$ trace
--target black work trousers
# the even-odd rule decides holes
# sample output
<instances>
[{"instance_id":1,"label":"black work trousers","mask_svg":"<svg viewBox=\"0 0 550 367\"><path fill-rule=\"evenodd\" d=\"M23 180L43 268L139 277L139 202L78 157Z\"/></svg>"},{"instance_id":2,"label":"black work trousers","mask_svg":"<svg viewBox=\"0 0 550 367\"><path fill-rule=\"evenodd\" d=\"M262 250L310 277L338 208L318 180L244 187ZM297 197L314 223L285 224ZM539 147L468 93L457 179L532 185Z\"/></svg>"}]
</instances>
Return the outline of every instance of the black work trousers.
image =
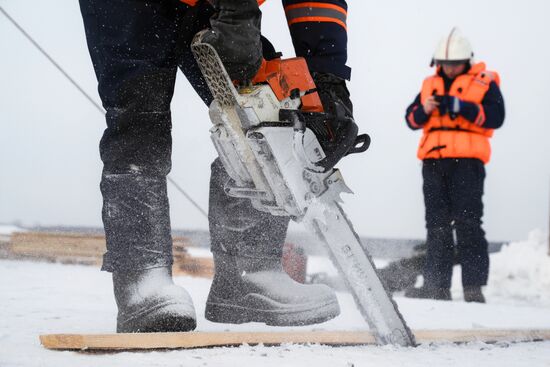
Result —
<instances>
[{"instance_id":1,"label":"black work trousers","mask_svg":"<svg viewBox=\"0 0 550 367\"><path fill-rule=\"evenodd\" d=\"M213 9L205 1L191 7L177 0L80 0L88 46L98 81L100 96L105 109L107 126L100 143L100 153L104 166L101 183L103 199L103 219L108 249L104 257L103 271L125 271L167 266L172 265L172 245L166 177L171 168L171 125L170 103L173 95L177 68L181 70L206 104L210 104L212 97L193 57L190 48L193 36L207 26ZM222 192L227 176L222 165L217 161L212 164L210 191L209 217L213 251L221 251L255 257L280 256L289 218L276 217L256 211L247 200L229 198ZM185 123L205 125L202 121L180 121Z\"/></svg>"},{"instance_id":2,"label":"black work trousers","mask_svg":"<svg viewBox=\"0 0 550 367\"><path fill-rule=\"evenodd\" d=\"M462 270L462 283L463 287L476 286L482 286L487 284L489 265L488 246L482 226L483 205L482 200L485 172L484 164L477 159L428 159L423 161L423 188L426 212L427 242L427 257L424 271L425 285L429 287L444 288L450 288L453 268L455 248L453 228L456 234L456 249Z\"/></svg>"}]
</instances>

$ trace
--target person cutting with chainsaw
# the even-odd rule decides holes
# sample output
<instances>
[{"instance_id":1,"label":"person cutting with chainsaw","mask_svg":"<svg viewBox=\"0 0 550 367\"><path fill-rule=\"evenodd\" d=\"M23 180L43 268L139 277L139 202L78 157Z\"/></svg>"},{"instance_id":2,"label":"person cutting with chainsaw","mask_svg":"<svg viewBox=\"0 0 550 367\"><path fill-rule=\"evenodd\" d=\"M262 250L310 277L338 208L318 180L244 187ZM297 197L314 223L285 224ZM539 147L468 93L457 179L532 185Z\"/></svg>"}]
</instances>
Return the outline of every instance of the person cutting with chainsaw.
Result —
<instances>
[{"instance_id":1,"label":"person cutting with chainsaw","mask_svg":"<svg viewBox=\"0 0 550 367\"><path fill-rule=\"evenodd\" d=\"M417 155L423 162L422 174L427 234L427 256L423 274L425 283L419 288L410 288L405 292L406 297L451 300L450 289L455 249L453 229L456 234L456 249L462 270L462 282L465 302L485 302L481 287L487 284L489 266L488 245L482 225L483 206L482 197L484 191L485 169L484 165L488 163L491 155L490 139L494 130L502 126L505 116L504 101L499 87L500 79L498 73L487 70L484 62L474 63L472 49L468 40L455 29L437 45L432 64L436 66L435 74L425 79L420 93L406 111L406 122L412 130L423 129Z\"/></svg>"},{"instance_id":2,"label":"person cutting with chainsaw","mask_svg":"<svg viewBox=\"0 0 550 367\"><path fill-rule=\"evenodd\" d=\"M166 177L171 168L171 122L170 106L178 67L182 71L207 106L213 99L190 49L191 41L200 30L199 39L214 46L232 79L245 83L254 76L264 58L277 57L273 48L260 32L261 13L256 0L141 0L79 0L89 49L98 82L98 89L106 114L107 125L100 143L100 153L104 166L100 186L103 197L102 215L107 245L102 270L112 272L114 294L118 309L117 332L160 332L193 330L196 326L195 310L190 295L172 281L172 245ZM294 282L281 267L282 248L289 218L273 216L253 209L249 200L229 197L222 190L228 176L218 159L213 162L210 181L209 222L215 274L206 305L206 318L212 322L235 323L255 321L275 325L305 325L329 320L339 314L339 306L333 291L324 285L305 285ZM329 120L323 125L313 127L327 155L323 169L328 169L344 155L358 131L352 117L352 107L345 81L350 78L350 68L346 66L347 52L346 16L347 6L345 0L321 0L315 1L283 0L285 11L296 54L306 59L326 112L343 118Z\"/></svg>"}]
</instances>

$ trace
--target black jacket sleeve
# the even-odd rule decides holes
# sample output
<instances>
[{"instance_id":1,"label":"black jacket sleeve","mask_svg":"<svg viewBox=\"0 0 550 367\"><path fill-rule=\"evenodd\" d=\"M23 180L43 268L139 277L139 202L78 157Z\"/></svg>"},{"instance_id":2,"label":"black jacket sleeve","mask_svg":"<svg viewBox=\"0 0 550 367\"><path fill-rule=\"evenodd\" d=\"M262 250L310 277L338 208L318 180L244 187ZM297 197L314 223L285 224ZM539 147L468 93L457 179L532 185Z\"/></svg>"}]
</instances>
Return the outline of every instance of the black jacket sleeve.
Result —
<instances>
[{"instance_id":1,"label":"black jacket sleeve","mask_svg":"<svg viewBox=\"0 0 550 367\"><path fill-rule=\"evenodd\" d=\"M480 126L489 129L496 129L502 126L505 116L504 100L499 87L495 82L491 82L488 90L480 106L474 103L468 102L462 102L460 114L472 123L476 123Z\"/></svg>"},{"instance_id":2,"label":"black jacket sleeve","mask_svg":"<svg viewBox=\"0 0 550 367\"><path fill-rule=\"evenodd\" d=\"M343 0L318 0L313 2L309 0L282 0L284 7L296 56L305 58L311 72L317 72L333 74L343 79L349 80L351 76L351 69L346 65L347 59L347 45L348 39L346 26L347 16L347 2Z\"/></svg>"},{"instance_id":3,"label":"black jacket sleeve","mask_svg":"<svg viewBox=\"0 0 550 367\"><path fill-rule=\"evenodd\" d=\"M415 99L413 103L407 108L405 117L407 124L411 129L416 130L421 128L429 119L429 115L426 114L420 100L420 94L418 94Z\"/></svg>"}]
</instances>

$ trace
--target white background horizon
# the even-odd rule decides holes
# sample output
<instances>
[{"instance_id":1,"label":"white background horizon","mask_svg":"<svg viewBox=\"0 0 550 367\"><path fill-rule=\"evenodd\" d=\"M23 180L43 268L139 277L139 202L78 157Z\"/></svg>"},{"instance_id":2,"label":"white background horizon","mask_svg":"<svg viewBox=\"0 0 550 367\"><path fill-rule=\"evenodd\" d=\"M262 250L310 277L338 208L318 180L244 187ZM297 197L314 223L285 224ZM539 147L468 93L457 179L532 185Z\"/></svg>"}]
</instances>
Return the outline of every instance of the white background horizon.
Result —
<instances>
[{"instance_id":1,"label":"white background horizon","mask_svg":"<svg viewBox=\"0 0 550 367\"><path fill-rule=\"evenodd\" d=\"M437 41L456 25L471 39L478 61L484 61L501 75L507 115L503 128L494 134L492 160L487 167L484 226L490 240L515 240L523 238L532 228L548 228L550 173L550 123L548 115L550 75L547 71L550 49L547 41L550 30L545 24L550 4L543 0L534 0L524 4L517 2L481 2L466 0L444 7L440 1L430 0L415 2L393 0L382 3L349 0L349 65L353 69L350 87L355 108L355 117L362 131L370 134L373 140L372 148L364 155L346 158L339 166L356 196L345 196L345 207L359 234L374 237L422 238L424 234L424 208L421 189L420 161L416 159L416 147L421 134L407 129L404 120L404 110L418 92L423 78L432 72L428 64ZM8 224L17 220L24 225L101 225L101 199L99 188L101 165L97 146L104 127L104 119L4 17L0 15L0 221ZM9 0L0 3L98 102L96 81L88 53L77 2L64 0L31 4ZM208 200L209 165L216 155L208 134L210 125L205 107L180 73L172 105L174 149L172 177L206 210ZM264 32L287 57L294 55L280 2L271 0L262 7L264 15ZM172 228L207 229L207 220L170 186Z\"/></svg>"}]
</instances>

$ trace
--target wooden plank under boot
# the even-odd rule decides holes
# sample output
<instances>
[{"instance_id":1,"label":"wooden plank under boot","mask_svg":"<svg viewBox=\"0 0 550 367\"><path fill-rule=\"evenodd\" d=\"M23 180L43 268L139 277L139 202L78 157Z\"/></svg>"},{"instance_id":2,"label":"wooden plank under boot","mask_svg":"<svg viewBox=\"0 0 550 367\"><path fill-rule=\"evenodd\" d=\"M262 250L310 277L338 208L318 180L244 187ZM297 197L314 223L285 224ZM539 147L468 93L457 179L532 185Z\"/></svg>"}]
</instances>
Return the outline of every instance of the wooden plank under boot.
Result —
<instances>
[{"instance_id":1,"label":"wooden plank under boot","mask_svg":"<svg viewBox=\"0 0 550 367\"><path fill-rule=\"evenodd\" d=\"M40 335L40 341L45 348L59 350L105 350L109 351L124 350L180 349L228 346L253 345L260 344L273 346L290 343L295 344L318 344L338 346L349 346L375 344L375 337L369 331L306 331L302 332L198 332L176 333L144 333L122 334L58 334ZM550 340L550 329L502 329L476 329L474 330L416 330L414 333L417 343L422 344L442 342L463 343L476 341L490 343L503 341L508 342L526 342Z\"/></svg>"}]
</instances>

